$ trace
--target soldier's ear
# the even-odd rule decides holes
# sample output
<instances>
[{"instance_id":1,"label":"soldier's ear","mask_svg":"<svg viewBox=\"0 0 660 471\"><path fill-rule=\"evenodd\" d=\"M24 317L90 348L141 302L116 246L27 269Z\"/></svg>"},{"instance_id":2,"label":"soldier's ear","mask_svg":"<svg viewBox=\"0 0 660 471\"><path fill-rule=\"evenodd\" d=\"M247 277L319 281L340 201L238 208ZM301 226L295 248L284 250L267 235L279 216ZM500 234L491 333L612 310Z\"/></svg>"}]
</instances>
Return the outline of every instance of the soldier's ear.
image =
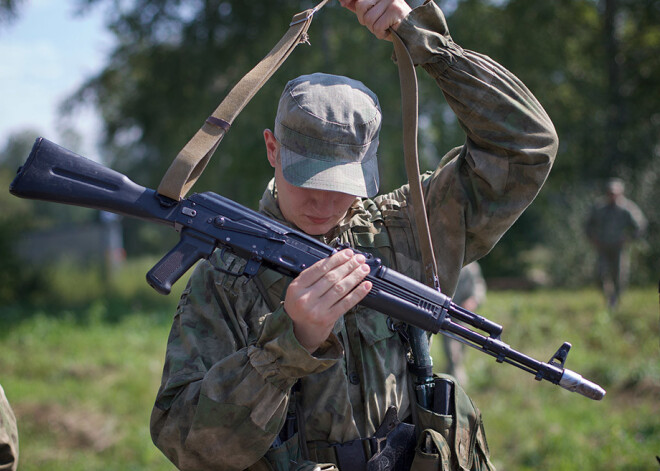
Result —
<instances>
[{"instance_id":1,"label":"soldier's ear","mask_svg":"<svg viewBox=\"0 0 660 471\"><path fill-rule=\"evenodd\" d=\"M267 155L270 164L274 169L279 163L279 144L276 139L273 132L269 129L266 129L263 131L263 135L266 147Z\"/></svg>"}]
</instances>

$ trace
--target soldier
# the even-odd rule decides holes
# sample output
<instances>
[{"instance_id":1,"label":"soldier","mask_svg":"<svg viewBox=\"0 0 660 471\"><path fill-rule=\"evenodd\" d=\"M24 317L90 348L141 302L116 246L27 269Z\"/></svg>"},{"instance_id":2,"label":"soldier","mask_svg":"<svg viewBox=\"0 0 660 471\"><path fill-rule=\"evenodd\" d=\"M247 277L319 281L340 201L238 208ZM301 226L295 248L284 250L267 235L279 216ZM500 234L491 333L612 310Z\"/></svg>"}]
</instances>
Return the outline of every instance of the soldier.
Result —
<instances>
[{"instance_id":1,"label":"soldier","mask_svg":"<svg viewBox=\"0 0 660 471\"><path fill-rule=\"evenodd\" d=\"M486 296L487 286L482 274L480 265L476 261L464 266L460 273L456 289L452 300L457 304L475 313L478 308L485 300ZM461 343L448 337L443 337L443 343L447 361L447 372L454 377L465 387L468 380L464 365L464 345Z\"/></svg>"},{"instance_id":2,"label":"soldier","mask_svg":"<svg viewBox=\"0 0 660 471\"><path fill-rule=\"evenodd\" d=\"M15 415L8 401L1 385L0 386L0 471L16 471L17 467L19 450L18 445L18 433Z\"/></svg>"},{"instance_id":3,"label":"soldier","mask_svg":"<svg viewBox=\"0 0 660 471\"><path fill-rule=\"evenodd\" d=\"M162 381L151 415L152 440L179 469L289 469L362 470L386 452L412 415L422 432L415 460L434 460L453 469L492 469L479 411L456 383L454 423L416 405L406 359L408 347L395 322L358 304L371 288L364 256L346 248L310 267L293 279L263 268L250 282L232 275L246 263L238 257L216 252L209 261L199 262L183 292L169 337ZM340 0L376 37L387 40L390 27L402 37L415 63L434 78L468 134L464 145L451 151L446 165L422 176L442 290L453 293L462 266L485 255L537 195L550 170L558 145L554 127L540 104L516 77L488 57L460 48L451 38L442 12L432 0L411 11L404 0ZM332 245L337 240L380 257L385 264L419 281L423 276L407 185L378 197L377 151L381 114L376 96L360 82L336 75L314 74L290 80L281 96L273 129L263 132L268 161L275 174L263 195L259 211ZM405 444L384 469L410 469L414 445Z\"/></svg>"},{"instance_id":4,"label":"soldier","mask_svg":"<svg viewBox=\"0 0 660 471\"><path fill-rule=\"evenodd\" d=\"M599 282L609 308L613 309L617 307L621 294L627 283L629 271L629 256L626 245L629 241L641 237L645 231L647 222L645 217L637 205L624 196L625 187L623 181L617 178L612 178L606 183L605 198L592 207L586 222L586 233L589 240L597 252L597 274Z\"/></svg>"}]
</instances>

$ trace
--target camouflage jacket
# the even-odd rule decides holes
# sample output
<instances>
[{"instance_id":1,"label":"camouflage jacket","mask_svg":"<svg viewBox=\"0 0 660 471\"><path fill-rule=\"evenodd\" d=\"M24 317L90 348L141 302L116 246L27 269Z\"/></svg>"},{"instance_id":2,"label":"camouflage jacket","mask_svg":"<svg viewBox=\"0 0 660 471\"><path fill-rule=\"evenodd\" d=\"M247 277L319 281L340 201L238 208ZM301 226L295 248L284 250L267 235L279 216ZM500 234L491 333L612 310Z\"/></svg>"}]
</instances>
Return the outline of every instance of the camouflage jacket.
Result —
<instances>
[{"instance_id":1,"label":"camouflage jacket","mask_svg":"<svg viewBox=\"0 0 660 471\"><path fill-rule=\"evenodd\" d=\"M404 346L396 333L389 329L384 315L358 306L337 322L334 332L312 356L296 341L290 319L279 302L290 280L267 270L259 275L275 309L271 309L255 283L223 274L213 266L235 271L243 261L230 256L222 259L217 252L210 261L198 263L180 300L168 342L162 382L152 414L151 427L153 442L181 469L245 469L265 456L282 426L290 404L292 386L300 379L299 413L304 417L306 443L313 461L332 461L324 445L373 435L389 405L397 405L401 419L410 414ZM451 150L439 168L422 176L442 290L453 293L461 266L486 254L535 197L547 177L558 146L554 127L540 104L517 78L487 57L460 48L450 38L443 15L432 1L413 11L398 29L414 60L434 78L468 134L464 146ZM355 201L344 221L323 239L328 242L337 238L364 251L376 252L386 264L415 279L422 278L420 259L407 185L390 193ZM276 189L270 185L261 202L260 211L285 223L277 205Z\"/></svg>"},{"instance_id":2,"label":"camouflage jacket","mask_svg":"<svg viewBox=\"0 0 660 471\"><path fill-rule=\"evenodd\" d=\"M0 386L0 471L15 471L18 465L19 445L16 418L1 385Z\"/></svg>"},{"instance_id":3,"label":"camouflage jacket","mask_svg":"<svg viewBox=\"0 0 660 471\"><path fill-rule=\"evenodd\" d=\"M647 223L645 216L637 205L622 195L616 203L606 201L594 206L591 210L586 222L586 231L588 238L600 248L604 249L617 250L621 249L626 241L640 237L645 231Z\"/></svg>"}]
</instances>

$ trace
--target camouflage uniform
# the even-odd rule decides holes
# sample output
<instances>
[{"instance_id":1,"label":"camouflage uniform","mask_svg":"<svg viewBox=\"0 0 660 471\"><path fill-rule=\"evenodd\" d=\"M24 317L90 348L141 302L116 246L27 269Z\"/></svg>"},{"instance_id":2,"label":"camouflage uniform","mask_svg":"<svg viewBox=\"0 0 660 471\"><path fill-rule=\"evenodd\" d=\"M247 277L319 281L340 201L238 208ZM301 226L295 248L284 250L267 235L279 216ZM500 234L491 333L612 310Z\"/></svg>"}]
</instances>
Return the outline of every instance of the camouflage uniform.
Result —
<instances>
[{"instance_id":1,"label":"camouflage uniform","mask_svg":"<svg viewBox=\"0 0 660 471\"><path fill-rule=\"evenodd\" d=\"M266 270L258 275L270 299L264 299L257 283L216 271L215 267L239 272L242 260L216 253L209 262L199 263L181 297L168 342L163 378L150 422L154 443L181 469L243 469L254 465L266 469L313 469L313 463L336 463L331 445L373 435L391 404L397 407L400 419L411 415L405 347L398 334L388 327L386 316L358 305L337 322L334 332L312 356L295 339L291 321L280 303L290 279ZM537 194L549 173L558 145L553 125L539 103L518 79L489 58L461 48L451 41L442 12L431 2L413 11L398 28L413 57L437 82L468 133L466 144L449 152L448 163L422 177L442 287L445 292L453 293L461 266L486 254ZM345 219L323 239L326 243L339 238L362 251L376 253L388 265L419 281L423 275L407 185L390 193L370 199L356 199ZM310 461L288 462L299 459L296 439L270 449L293 403L304 425L304 444L308 449ZM286 224L277 206L277 191L271 182L260 203L260 212ZM474 436L456 433L457 446L475 446ZM466 468L484 466L486 462L461 461ZM298 399L293 401L292 388L300 378Z\"/></svg>"},{"instance_id":2,"label":"camouflage uniform","mask_svg":"<svg viewBox=\"0 0 660 471\"><path fill-rule=\"evenodd\" d=\"M597 250L597 272L599 281L610 307L616 307L621 293L627 282L629 271L629 255L624 244L629 240L638 238L644 233L646 226L646 219L639 207L621 194L615 202L607 201L595 205L591 210L586 222L586 234Z\"/></svg>"},{"instance_id":3,"label":"camouflage uniform","mask_svg":"<svg viewBox=\"0 0 660 471\"><path fill-rule=\"evenodd\" d=\"M2 386L0 386L0 471L14 471L17 469L19 448L18 447L18 434L15 416L3 390Z\"/></svg>"},{"instance_id":4,"label":"camouflage uniform","mask_svg":"<svg viewBox=\"0 0 660 471\"><path fill-rule=\"evenodd\" d=\"M463 306L469 298L473 298L477 305L482 304L486 298L486 283L483 277L479 263L475 261L465 266L460 272L457 286L452 300L459 305Z\"/></svg>"}]
</instances>

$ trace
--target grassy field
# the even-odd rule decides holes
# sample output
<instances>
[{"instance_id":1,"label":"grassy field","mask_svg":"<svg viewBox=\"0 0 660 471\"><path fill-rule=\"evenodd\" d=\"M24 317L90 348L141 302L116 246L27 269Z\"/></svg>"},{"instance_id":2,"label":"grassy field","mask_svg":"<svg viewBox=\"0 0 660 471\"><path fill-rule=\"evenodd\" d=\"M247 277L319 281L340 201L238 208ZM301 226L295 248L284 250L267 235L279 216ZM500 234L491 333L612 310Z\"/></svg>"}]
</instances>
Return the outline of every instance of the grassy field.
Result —
<instances>
[{"instance_id":1,"label":"grassy field","mask_svg":"<svg viewBox=\"0 0 660 471\"><path fill-rule=\"evenodd\" d=\"M594 290L518 292L491 292L480 313L504 326L503 340L514 348L540 360L547 361L565 340L573 344L566 366L608 390L605 399L597 402L548 383L535 381L531 375L509 365L497 364L493 359L474 350L468 352L469 393L482 411L493 459L499 470L659 470L660 464L656 458L660 451L660 323L657 289L628 291L617 313L609 313L604 309L600 295ZM434 351L439 351L439 342L435 342Z\"/></svg>"},{"instance_id":2,"label":"grassy field","mask_svg":"<svg viewBox=\"0 0 660 471\"><path fill-rule=\"evenodd\" d=\"M482 411L494 463L501 470L659 470L656 455L660 455L660 385L658 293L655 288L629 290L617 314L606 313L596 290L565 291L491 292L480 313L504 326L503 340L518 350L546 362L564 340L574 344L566 366L603 386L608 391L604 401L595 402L546 382L536 382L529 374L470 349L466 355L470 380L467 390ZM167 470L174 469L151 443L148 427L150 411L159 383L166 340L178 293L162 298L145 291L127 293L126 289L93 299L82 278L76 285L79 298L74 302L0 307L0 379L20 424L20 471ZM124 286L145 286L142 270L136 280L124 280ZM434 362L439 370L444 362L438 353ZM440 352L440 342L433 343L434 352Z\"/></svg>"}]
</instances>

